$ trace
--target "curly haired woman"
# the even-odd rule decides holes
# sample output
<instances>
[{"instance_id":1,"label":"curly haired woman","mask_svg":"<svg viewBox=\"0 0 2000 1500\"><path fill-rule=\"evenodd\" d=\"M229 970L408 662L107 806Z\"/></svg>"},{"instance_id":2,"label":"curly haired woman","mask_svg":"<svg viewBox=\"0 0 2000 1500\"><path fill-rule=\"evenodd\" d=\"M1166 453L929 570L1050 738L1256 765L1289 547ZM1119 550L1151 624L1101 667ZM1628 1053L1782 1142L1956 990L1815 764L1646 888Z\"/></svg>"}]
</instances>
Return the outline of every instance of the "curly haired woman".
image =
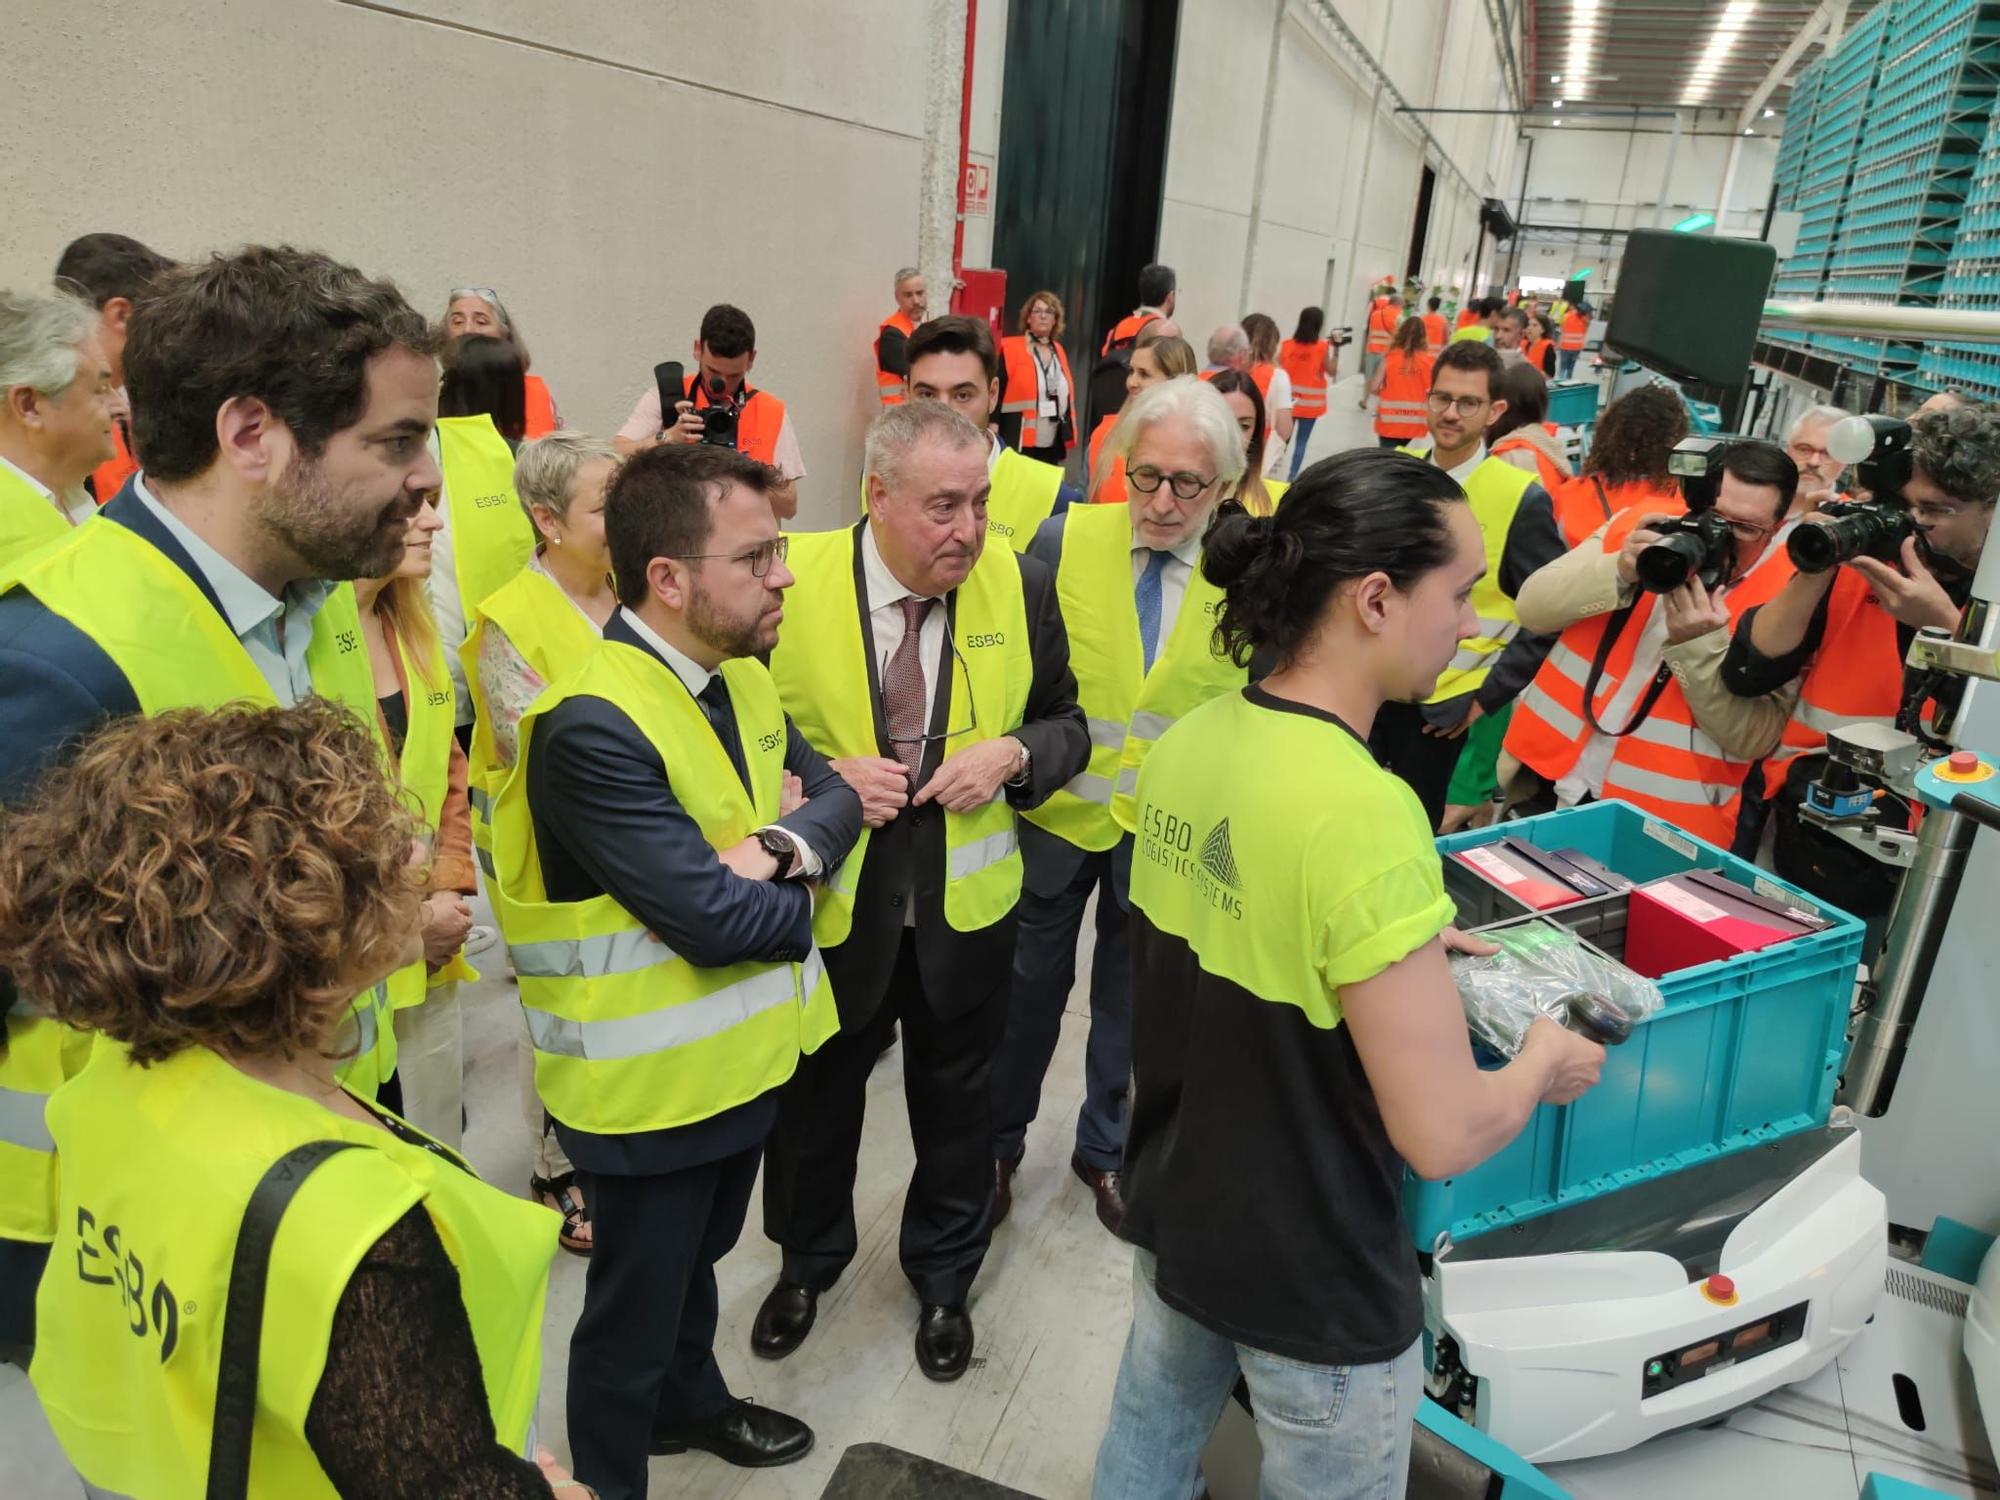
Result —
<instances>
[{"instance_id":1,"label":"curly haired woman","mask_svg":"<svg viewBox=\"0 0 2000 1500\"><path fill-rule=\"evenodd\" d=\"M38 1346L31 1376L57 1437L93 1494L498 1497L585 1494L547 1455L525 1459L540 1377L540 1328L557 1216L483 1185L460 1156L337 1083L332 1042L350 996L420 956L424 873L415 862L417 822L385 778L371 734L337 708L312 698L293 708L179 712L113 722L0 826L0 961L60 1020L99 1035L89 1064L53 1095L45 1113L60 1161L59 1230L37 1300Z\"/></svg>"}]
</instances>

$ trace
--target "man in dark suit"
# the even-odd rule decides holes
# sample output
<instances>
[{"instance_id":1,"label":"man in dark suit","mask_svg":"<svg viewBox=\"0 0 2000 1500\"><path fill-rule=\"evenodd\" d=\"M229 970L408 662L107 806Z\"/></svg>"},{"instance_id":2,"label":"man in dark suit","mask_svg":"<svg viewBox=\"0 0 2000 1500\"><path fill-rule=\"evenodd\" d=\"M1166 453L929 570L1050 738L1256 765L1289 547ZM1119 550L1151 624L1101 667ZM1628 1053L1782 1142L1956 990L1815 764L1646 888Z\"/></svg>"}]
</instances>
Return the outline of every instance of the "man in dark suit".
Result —
<instances>
[{"instance_id":1,"label":"man in dark suit","mask_svg":"<svg viewBox=\"0 0 2000 1500\"><path fill-rule=\"evenodd\" d=\"M871 427L867 447L868 518L850 530L795 535L791 554L802 587L771 664L787 709L860 795L868 833L822 902L814 924L836 992L842 1028L785 1089L766 1159L765 1232L784 1248L783 1274L757 1316L752 1351L771 1359L791 1353L811 1330L818 1294L834 1284L857 1250L852 1195L868 1071L900 1020L907 1103L917 1162L903 1212L900 1261L922 1303L915 1345L920 1369L932 1379L962 1375L974 1346L966 1300L991 1236L990 1072L1005 1019L1021 876L1015 813L1037 805L1084 766L1089 745L1047 567L987 542L988 438L943 402L919 401L886 410Z\"/></svg>"},{"instance_id":2,"label":"man in dark suit","mask_svg":"<svg viewBox=\"0 0 2000 1500\"><path fill-rule=\"evenodd\" d=\"M631 458L608 488L604 521L621 605L597 646L522 719L522 765L495 805L495 845L503 916L536 1049L536 1083L589 1193L595 1233L583 1311L571 1342L567 1410L576 1474L608 1500L646 1494L646 1455L702 1449L744 1467L790 1463L810 1450L812 1432L794 1417L732 1398L712 1352L718 1309L714 1265L739 1235L780 1084L837 1023L811 938L812 883L837 866L860 832L860 800L786 719L758 654L771 648L791 575L767 496L776 472L730 449L675 444ZM615 963L544 961L549 942L560 934L622 954Z\"/></svg>"}]
</instances>

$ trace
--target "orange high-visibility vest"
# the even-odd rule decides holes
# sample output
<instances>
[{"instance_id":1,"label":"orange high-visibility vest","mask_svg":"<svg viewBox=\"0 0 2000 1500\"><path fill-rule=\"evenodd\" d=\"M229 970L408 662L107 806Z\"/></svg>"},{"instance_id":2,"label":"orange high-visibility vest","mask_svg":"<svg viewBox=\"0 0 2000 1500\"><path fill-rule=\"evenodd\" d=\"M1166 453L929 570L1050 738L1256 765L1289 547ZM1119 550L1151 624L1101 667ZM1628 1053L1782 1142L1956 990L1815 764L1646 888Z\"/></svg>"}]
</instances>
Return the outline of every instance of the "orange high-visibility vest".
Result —
<instances>
[{"instance_id":1,"label":"orange high-visibility vest","mask_svg":"<svg viewBox=\"0 0 2000 1500\"><path fill-rule=\"evenodd\" d=\"M525 399L525 416L524 439L536 439L558 430L559 418L550 392L544 381L539 377L529 374L524 377Z\"/></svg>"},{"instance_id":2,"label":"orange high-visibility vest","mask_svg":"<svg viewBox=\"0 0 2000 1500\"><path fill-rule=\"evenodd\" d=\"M1108 354L1119 348L1129 347L1135 343L1140 333L1149 324L1163 316L1156 311L1136 311L1119 320L1107 334L1100 354Z\"/></svg>"},{"instance_id":3,"label":"orange high-visibility vest","mask_svg":"<svg viewBox=\"0 0 2000 1500\"><path fill-rule=\"evenodd\" d=\"M1371 307L1367 324L1365 350L1370 353L1386 354L1392 345L1398 322L1398 311L1394 302L1387 298L1377 298Z\"/></svg>"},{"instance_id":4,"label":"orange high-visibility vest","mask_svg":"<svg viewBox=\"0 0 2000 1500\"><path fill-rule=\"evenodd\" d=\"M1618 738L1605 774L1602 798L1622 800L1725 849L1734 835L1743 781L1755 762L1731 758L1698 726L1679 682L1670 676L1649 714L1632 732ZM1585 691L1592 665L1614 612L1579 620L1564 630L1533 682L1517 701L1504 743L1505 751L1552 784L1573 771L1593 733L1585 714ZM1641 592L1608 654L1593 708L1602 710L1625 679L1659 596ZM1794 572L1783 548L1773 544L1724 598L1731 620L1773 597ZM1630 509L1605 527L1600 545L1606 553L1616 552L1648 513Z\"/></svg>"},{"instance_id":5,"label":"orange high-visibility vest","mask_svg":"<svg viewBox=\"0 0 2000 1500\"><path fill-rule=\"evenodd\" d=\"M1453 331L1464 328L1480 320L1480 315L1467 308L1461 308L1456 317Z\"/></svg>"},{"instance_id":6,"label":"orange high-visibility vest","mask_svg":"<svg viewBox=\"0 0 2000 1500\"><path fill-rule=\"evenodd\" d=\"M1563 319L1560 333L1559 350L1566 352L1577 352L1583 349L1589 324L1589 320L1572 309Z\"/></svg>"},{"instance_id":7,"label":"orange high-visibility vest","mask_svg":"<svg viewBox=\"0 0 2000 1500\"><path fill-rule=\"evenodd\" d=\"M1537 371L1547 375L1553 367L1545 362L1550 350L1555 347L1553 341L1548 339L1540 339L1532 342L1524 353L1528 364Z\"/></svg>"},{"instance_id":8,"label":"orange high-visibility vest","mask_svg":"<svg viewBox=\"0 0 2000 1500\"><path fill-rule=\"evenodd\" d=\"M1553 497L1556 488L1565 482L1567 477L1538 445L1517 434L1511 434L1492 445L1488 452L1493 456L1501 456L1511 451L1528 450L1534 458L1542 487ZM1553 424L1544 425L1553 434Z\"/></svg>"},{"instance_id":9,"label":"orange high-visibility vest","mask_svg":"<svg viewBox=\"0 0 2000 1500\"><path fill-rule=\"evenodd\" d=\"M1260 394L1268 414L1269 410L1271 384L1276 366L1268 362L1252 364L1249 373Z\"/></svg>"},{"instance_id":10,"label":"orange high-visibility vest","mask_svg":"<svg viewBox=\"0 0 2000 1500\"><path fill-rule=\"evenodd\" d=\"M881 334L892 328L899 330L907 340L915 331L915 323L900 309L880 322L877 337L873 344L877 365L876 374L879 404L884 407L902 404L906 397L905 377L880 368Z\"/></svg>"},{"instance_id":11,"label":"orange high-visibility vest","mask_svg":"<svg viewBox=\"0 0 2000 1500\"><path fill-rule=\"evenodd\" d=\"M1437 311L1424 314L1422 320L1426 328L1427 342L1430 351L1434 353L1441 349L1447 341L1448 332L1443 315Z\"/></svg>"},{"instance_id":12,"label":"orange high-visibility vest","mask_svg":"<svg viewBox=\"0 0 2000 1500\"><path fill-rule=\"evenodd\" d=\"M738 418L738 450L766 464L773 463L777 439L784 423L785 407L779 399L762 390L754 390L746 385L740 391L741 401ZM684 399L692 400L697 411L712 404L705 387L699 385L693 373L683 377Z\"/></svg>"},{"instance_id":13,"label":"orange high-visibility vest","mask_svg":"<svg viewBox=\"0 0 2000 1500\"><path fill-rule=\"evenodd\" d=\"M1431 385L1434 360L1428 352L1412 355L1392 355L1385 362L1378 409L1373 428L1379 436L1407 440L1423 436L1428 432L1426 400Z\"/></svg>"},{"instance_id":14,"label":"orange high-visibility vest","mask_svg":"<svg viewBox=\"0 0 2000 1500\"><path fill-rule=\"evenodd\" d=\"M129 446L126 419L120 418L113 421L114 455L95 468L91 476L91 489L96 503L101 506L109 502L140 467Z\"/></svg>"},{"instance_id":15,"label":"orange high-visibility vest","mask_svg":"<svg viewBox=\"0 0 2000 1500\"><path fill-rule=\"evenodd\" d=\"M1295 417L1302 419L1317 418L1325 414L1327 398L1325 363L1328 342L1324 339L1302 344L1287 338L1281 343L1279 363L1286 371L1293 387Z\"/></svg>"},{"instance_id":16,"label":"orange high-visibility vest","mask_svg":"<svg viewBox=\"0 0 2000 1500\"><path fill-rule=\"evenodd\" d=\"M1055 441L1055 424L1044 433L1040 419L1040 372L1037 358L1026 335L1013 335L1002 340L1001 348L1004 364L1004 382L1000 411L1021 413L1020 448L1025 449L1047 447ZM1069 391L1069 406L1072 414L1071 436L1064 451L1074 447L1074 399L1076 390L1067 353L1059 342L1052 345Z\"/></svg>"},{"instance_id":17,"label":"orange high-visibility vest","mask_svg":"<svg viewBox=\"0 0 2000 1500\"><path fill-rule=\"evenodd\" d=\"M1881 607L1866 579L1852 569L1840 568L1831 592L1823 637L1801 683L1799 698L1781 736L1780 747L1764 763L1764 796L1769 797L1784 785L1789 765L1800 755L1824 749L1827 730L1864 722L1893 727L1903 696L1903 663L1894 619Z\"/></svg>"},{"instance_id":18,"label":"orange high-visibility vest","mask_svg":"<svg viewBox=\"0 0 2000 1500\"><path fill-rule=\"evenodd\" d=\"M1639 509L1641 514L1678 514L1685 508L1676 488L1659 489L1645 479L1603 486L1599 475L1581 474L1565 480L1550 491L1556 522L1570 548L1580 545L1609 520L1628 510Z\"/></svg>"}]
</instances>

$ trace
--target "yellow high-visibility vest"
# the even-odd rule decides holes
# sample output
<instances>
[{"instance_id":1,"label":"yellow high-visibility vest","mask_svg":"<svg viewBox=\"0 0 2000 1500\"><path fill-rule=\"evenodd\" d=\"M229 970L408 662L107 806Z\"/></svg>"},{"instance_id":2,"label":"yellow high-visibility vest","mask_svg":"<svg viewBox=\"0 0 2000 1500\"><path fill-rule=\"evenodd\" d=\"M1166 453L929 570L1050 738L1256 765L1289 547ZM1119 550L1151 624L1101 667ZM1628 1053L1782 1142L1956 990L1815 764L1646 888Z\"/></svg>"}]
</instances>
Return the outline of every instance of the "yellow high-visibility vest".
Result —
<instances>
[{"instance_id":1,"label":"yellow high-visibility vest","mask_svg":"<svg viewBox=\"0 0 2000 1500\"><path fill-rule=\"evenodd\" d=\"M124 674L146 715L181 708L219 708L234 701L276 707L276 695L248 652L184 570L128 527L99 517L0 572L0 593L22 587L92 640ZM353 712L380 739L373 679L353 589L344 583L333 590L313 617L307 660L315 692ZM395 1041L385 983L358 996L339 1041L342 1082L371 1098L395 1069Z\"/></svg>"},{"instance_id":2,"label":"yellow high-visibility vest","mask_svg":"<svg viewBox=\"0 0 2000 1500\"><path fill-rule=\"evenodd\" d=\"M582 660L601 633L550 578L532 566L524 566L514 578L489 595L467 619L468 633L461 650L461 660L475 709L474 727L468 754L468 780L475 854L486 876L493 877L491 825L492 805L512 767L501 763L479 673L479 659L488 624L499 629L546 686Z\"/></svg>"},{"instance_id":3,"label":"yellow high-visibility vest","mask_svg":"<svg viewBox=\"0 0 2000 1500\"><path fill-rule=\"evenodd\" d=\"M62 1163L59 1227L37 1298L39 1341L29 1374L51 1426L90 1495L203 1500L207 1478L238 1230L257 1184L288 1154L315 1141L347 1143L306 1174L284 1212L271 1247L262 1318L248 1493L307 1500L336 1494L305 1436L306 1417L325 1365L336 1307L361 1257L411 1208L422 1205L453 1264L479 1361L478 1374L499 1440L528 1457L540 1377L540 1333L559 1220L553 1211L483 1184L460 1156L404 1127L412 1140L249 1077L205 1047L190 1047L142 1069L122 1047L100 1042L87 1066L51 1100L47 1117Z\"/></svg>"},{"instance_id":4,"label":"yellow high-visibility vest","mask_svg":"<svg viewBox=\"0 0 2000 1500\"><path fill-rule=\"evenodd\" d=\"M581 666L543 694L520 721L520 756L494 807L495 899L516 972L535 1059L536 1087L549 1114L574 1128L600 1134L624 1134L691 1124L762 1095L790 1078L802 1053L812 1052L839 1027L833 996L816 946L802 963L747 961L705 969L681 957L608 894L580 902L551 900L544 886L526 780L537 722L570 697L598 697L626 713L659 752L675 796L714 848L728 848L777 818L787 737L784 714L769 673L754 659L731 660L722 666L746 763L749 791L697 701L668 667L633 645L599 639Z\"/></svg>"},{"instance_id":5,"label":"yellow high-visibility vest","mask_svg":"<svg viewBox=\"0 0 2000 1500\"><path fill-rule=\"evenodd\" d=\"M867 626L860 609L859 528L791 535L788 565L798 582L786 597L784 622L770 664L783 705L807 740L831 759L878 755ZM986 740L1009 734L1022 723L1033 678L1033 662L1018 560L1012 551L988 545L956 594L945 759ZM944 913L951 928L961 931L979 930L1003 918L1018 901L1022 878L1015 814L1003 795L967 814L945 811ZM815 936L823 948L846 941L869 836L867 828L822 891L815 917Z\"/></svg>"},{"instance_id":6,"label":"yellow high-visibility vest","mask_svg":"<svg viewBox=\"0 0 2000 1500\"><path fill-rule=\"evenodd\" d=\"M488 415L437 418L439 459L450 523L450 543L463 620L469 625L483 599L514 577L533 554L535 530L521 505L513 482L514 456Z\"/></svg>"}]
</instances>

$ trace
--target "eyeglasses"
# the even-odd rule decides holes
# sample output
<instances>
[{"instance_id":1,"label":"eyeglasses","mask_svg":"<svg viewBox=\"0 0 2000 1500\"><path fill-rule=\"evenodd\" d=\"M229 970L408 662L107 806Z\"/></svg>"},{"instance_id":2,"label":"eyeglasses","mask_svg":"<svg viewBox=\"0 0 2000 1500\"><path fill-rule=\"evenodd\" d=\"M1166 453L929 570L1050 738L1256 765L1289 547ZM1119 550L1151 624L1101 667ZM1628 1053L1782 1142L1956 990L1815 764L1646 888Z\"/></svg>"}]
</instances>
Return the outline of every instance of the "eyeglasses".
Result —
<instances>
[{"instance_id":1,"label":"eyeglasses","mask_svg":"<svg viewBox=\"0 0 2000 1500\"><path fill-rule=\"evenodd\" d=\"M1794 442L1788 445L1788 453L1797 461L1803 463L1815 463L1834 458L1830 451L1826 447L1800 442Z\"/></svg>"},{"instance_id":2,"label":"eyeglasses","mask_svg":"<svg viewBox=\"0 0 2000 1500\"><path fill-rule=\"evenodd\" d=\"M748 551L734 554L715 553L705 554L662 554L680 560L705 560L723 558L748 565L753 578L761 579L768 575L774 562L783 562L788 554L789 537L781 536L759 544Z\"/></svg>"},{"instance_id":3,"label":"eyeglasses","mask_svg":"<svg viewBox=\"0 0 2000 1500\"><path fill-rule=\"evenodd\" d=\"M1433 391L1426 396L1426 404L1432 412L1440 414L1451 410L1462 416L1473 416L1481 409L1491 404L1491 398L1463 396L1455 398L1440 392Z\"/></svg>"},{"instance_id":4,"label":"eyeglasses","mask_svg":"<svg viewBox=\"0 0 2000 1500\"><path fill-rule=\"evenodd\" d=\"M971 679L968 666L955 640L951 645L955 670L966 685L964 699L969 715L969 723L962 728L948 729L944 733L901 736L885 733L884 737L890 745L909 744L928 745L947 741L974 733L978 727L975 697L971 689ZM886 681L890 655L884 654L877 681ZM885 697L883 707L885 726L887 721L887 706ZM943 689L949 693L949 684L941 684Z\"/></svg>"},{"instance_id":5,"label":"eyeglasses","mask_svg":"<svg viewBox=\"0 0 2000 1500\"><path fill-rule=\"evenodd\" d=\"M1728 520L1727 524L1734 538L1745 543L1758 541L1768 536L1775 527L1742 521Z\"/></svg>"},{"instance_id":6,"label":"eyeglasses","mask_svg":"<svg viewBox=\"0 0 2000 1500\"><path fill-rule=\"evenodd\" d=\"M1139 492L1149 494L1157 492L1163 482L1169 486L1173 495L1182 500L1194 500L1217 483L1219 476L1204 477L1189 471L1179 471L1168 474L1151 465L1144 465L1128 470L1126 477L1129 485Z\"/></svg>"},{"instance_id":7,"label":"eyeglasses","mask_svg":"<svg viewBox=\"0 0 2000 1500\"><path fill-rule=\"evenodd\" d=\"M448 300L454 301L463 296L477 296L497 307L501 304L497 291L491 287L468 286L453 289L450 293Z\"/></svg>"}]
</instances>

